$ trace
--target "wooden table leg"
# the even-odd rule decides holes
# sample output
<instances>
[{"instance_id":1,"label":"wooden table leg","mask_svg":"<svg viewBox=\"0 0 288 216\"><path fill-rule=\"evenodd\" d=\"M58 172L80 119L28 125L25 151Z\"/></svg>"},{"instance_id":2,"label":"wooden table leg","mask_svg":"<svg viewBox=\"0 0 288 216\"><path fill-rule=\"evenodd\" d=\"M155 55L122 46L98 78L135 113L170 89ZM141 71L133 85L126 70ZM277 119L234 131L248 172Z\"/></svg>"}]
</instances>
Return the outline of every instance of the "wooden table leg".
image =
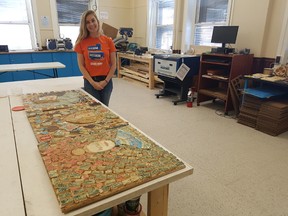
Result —
<instances>
[{"instance_id":1,"label":"wooden table leg","mask_svg":"<svg viewBox=\"0 0 288 216\"><path fill-rule=\"evenodd\" d=\"M153 68L153 62L152 58L149 62L148 66L149 68L149 89L154 89L155 85L155 80Z\"/></svg>"},{"instance_id":2,"label":"wooden table leg","mask_svg":"<svg viewBox=\"0 0 288 216\"><path fill-rule=\"evenodd\" d=\"M147 216L167 216L168 214L168 200L169 188L169 184L166 185L160 188L154 190L148 193L148 210Z\"/></svg>"},{"instance_id":3,"label":"wooden table leg","mask_svg":"<svg viewBox=\"0 0 288 216\"><path fill-rule=\"evenodd\" d=\"M117 56L117 61L116 62L117 74L118 78L122 78L122 76L120 72L122 66L121 57L120 58L118 54Z\"/></svg>"}]
</instances>

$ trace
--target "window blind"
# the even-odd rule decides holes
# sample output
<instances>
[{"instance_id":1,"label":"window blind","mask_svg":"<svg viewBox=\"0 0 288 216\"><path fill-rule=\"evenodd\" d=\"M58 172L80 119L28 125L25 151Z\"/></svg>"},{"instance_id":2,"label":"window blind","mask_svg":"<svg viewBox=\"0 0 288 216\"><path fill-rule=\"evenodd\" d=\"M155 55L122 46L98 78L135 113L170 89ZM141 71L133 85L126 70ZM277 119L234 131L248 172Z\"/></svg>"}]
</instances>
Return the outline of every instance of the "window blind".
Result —
<instances>
[{"instance_id":1,"label":"window blind","mask_svg":"<svg viewBox=\"0 0 288 216\"><path fill-rule=\"evenodd\" d=\"M57 0L57 5L58 19L58 23L61 24L79 24L80 22L81 16L84 11L88 9L88 0Z\"/></svg>"},{"instance_id":2,"label":"window blind","mask_svg":"<svg viewBox=\"0 0 288 216\"><path fill-rule=\"evenodd\" d=\"M173 31L173 25L168 25L170 26L162 26L157 28L156 48L163 49L170 49L171 45L172 47Z\"/></svg>"},{"instance_id":3,"label":"window blind","mask_svg":"<svg viewBox=\"0 0 288 216\"><path fill-rule=\"evenodd\" d=\"M164 49L168 49L172 46L173 34L174 13L174 6L175 4L174 0L159 0L157 6L157 11L156 32L156 48Z\"/></svg>"},{"instance_id":4,"label":"window blind","mask_svg":"<svg viewBox=\"0 0 288 216\"><path fill-rule=\"evenodd\" d=\"M157 25L164 25L173 24L174 14L174 0L160 0L158 3L157 21Z\"/></svg>"},{"instance_id":5,"label":"window blind","mask_svg":"<svg viewBox=\"0 0 288 216\"><path fill-rule=\"evenodd\" d=\"M197 10L195 26L194 40L194 44L197 45L211 45L211 40L213 29L214 26L227 25L228 17L228 6L229 0L198 0L197 3L198 10Z\"/></svg>"},{"instance_id":6,"label":"window blind","mask_svg":"<svg viewBox=\"0 0 288 216\"><path fill-rule=\"evenodd\" d=\"M198 20L197 18L197 23L210 22L225 22L227 18L227 12L228 0L200 0L198 3L199 10Z\"/></svg>"}]
</instances>

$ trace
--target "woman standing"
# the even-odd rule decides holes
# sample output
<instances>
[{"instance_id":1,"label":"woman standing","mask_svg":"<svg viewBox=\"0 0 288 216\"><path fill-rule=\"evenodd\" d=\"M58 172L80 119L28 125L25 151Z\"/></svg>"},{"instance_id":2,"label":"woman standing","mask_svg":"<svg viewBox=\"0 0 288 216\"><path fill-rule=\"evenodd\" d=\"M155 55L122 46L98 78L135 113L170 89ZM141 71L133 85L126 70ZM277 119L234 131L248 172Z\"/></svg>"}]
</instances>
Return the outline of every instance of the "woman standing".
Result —
<instances>
[{"instance_id":1,"label":"woman standing","mask_svg":"<svg viewBox=\"0 0 288 216\"><path fill-rule=\"evenodd\" d=\"M80 70L83 75L84 79L84 90L93 96L107 106L108 106L113 87L112 78L116 69L116 49L112 39L102 34L99 20L93 10L88 10L82 14L80 26L80 31L74 49L77 54L78 64Z\"/></svg>"}]
</instances>

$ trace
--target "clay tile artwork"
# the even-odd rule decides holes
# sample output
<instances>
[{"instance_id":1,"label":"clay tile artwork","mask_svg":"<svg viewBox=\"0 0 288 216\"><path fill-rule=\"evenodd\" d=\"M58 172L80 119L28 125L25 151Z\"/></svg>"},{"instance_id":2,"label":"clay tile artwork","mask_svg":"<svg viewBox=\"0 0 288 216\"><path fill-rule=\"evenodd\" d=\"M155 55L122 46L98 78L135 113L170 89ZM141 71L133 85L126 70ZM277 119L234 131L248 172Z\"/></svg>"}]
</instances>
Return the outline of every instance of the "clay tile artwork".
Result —
<instances>
[{"instance_id":1,"label":"clay tile artwork","mask_svg":"<svg viewBox=\"0 0 288 216\"><path fill-rule=\"evenodd\" d=\"M104 106L94 100L81 90L69 90L69 91L37 93L23 95L23 100L27 117L31 125L38 142L38 148L42 158L62 212L66 213L142 184L170 173L184 168L186 166L178 158L160 146L122 118Z\"/></svg>"}]
</instances>

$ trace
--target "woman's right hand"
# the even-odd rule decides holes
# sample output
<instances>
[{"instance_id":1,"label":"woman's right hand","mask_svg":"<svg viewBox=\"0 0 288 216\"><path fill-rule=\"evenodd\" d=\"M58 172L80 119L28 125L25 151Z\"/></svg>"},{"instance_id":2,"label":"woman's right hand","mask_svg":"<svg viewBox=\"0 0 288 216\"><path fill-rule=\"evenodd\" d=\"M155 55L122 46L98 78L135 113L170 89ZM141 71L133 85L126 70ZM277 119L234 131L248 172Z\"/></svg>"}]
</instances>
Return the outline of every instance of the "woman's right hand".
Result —
<instances>
[{"instance_id":1,"label":"woman's right hand","mask_svg":"<svg viewBox=\"0 0 288 216\"><path fill-rule=\"evenodd\" d=\"M101 82L94 81L92 85L93 85L93 87L97 90L102 90L104 87L99 83Z\"/></svg>"}]
</instances>

